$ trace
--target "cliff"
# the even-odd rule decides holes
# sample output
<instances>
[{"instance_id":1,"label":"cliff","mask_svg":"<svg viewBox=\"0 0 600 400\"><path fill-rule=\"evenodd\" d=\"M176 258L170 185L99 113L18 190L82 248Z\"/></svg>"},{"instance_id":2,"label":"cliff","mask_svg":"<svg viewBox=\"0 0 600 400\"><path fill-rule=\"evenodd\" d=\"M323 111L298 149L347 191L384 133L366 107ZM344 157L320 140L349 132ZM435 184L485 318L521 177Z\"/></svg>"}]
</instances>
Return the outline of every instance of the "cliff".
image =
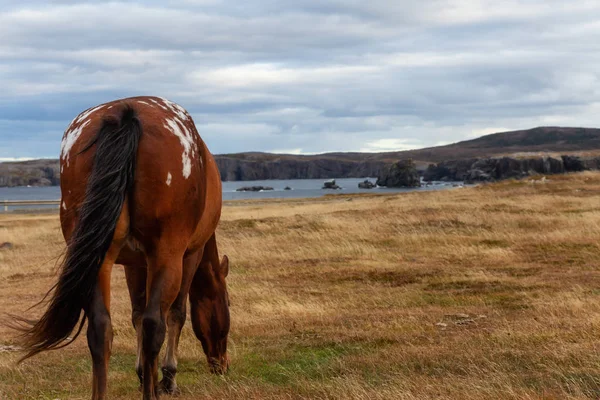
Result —
<instances>
[{"instance_id":1,"label":"cliff","mask_svg":"<svg viewBox=\"0 0 600 400\"><path fill-rule=\"evenodd\" d=\"M560 156L534 156L481 158L446 161L436 164L431 164L424 173L424 181L464 181L468 183L483 182L488 182L512 178L521 178L538 174L558 174L568 172L577 172L587 170L600 170L600 157L568 155Z\"/></svg>"},{"instance_id":2,"label":"cliff","mask_svg":"<svg viewBox=\"0 0 600 400\"><path fill-rule=\"evenodd\" d=\"M43 160L35 160L20 162L6 162L0 163L0 187L4 187L25 186L29 185L34 186L51 186L59 184L60 173L58 160Z\"/></svg>"},{"instance_id":3,"label":"cliff","mask_svg":"<svg viewBox=\"0 0 600 400\"><path fill-rule=\"evenodd\" d=\"M278 179L325 179L355 177L378 177L379 171L387 164L382 161L351 161L322 158L295 159L291 158L277 158L269 160L243 159L217 155L216 159L223 181L236 181Z\"/></svg>"}]
</instances>

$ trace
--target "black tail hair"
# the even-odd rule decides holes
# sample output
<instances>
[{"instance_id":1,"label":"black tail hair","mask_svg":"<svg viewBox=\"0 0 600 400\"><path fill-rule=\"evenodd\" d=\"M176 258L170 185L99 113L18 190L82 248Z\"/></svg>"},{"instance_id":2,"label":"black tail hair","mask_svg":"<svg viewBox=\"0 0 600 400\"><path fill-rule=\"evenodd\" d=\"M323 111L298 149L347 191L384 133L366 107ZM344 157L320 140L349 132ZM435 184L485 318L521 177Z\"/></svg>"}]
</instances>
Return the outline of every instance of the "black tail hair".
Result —
<instances>
[{"instance_id":1,"label":"black tail hair","mask_svg":"<svg viewBox=\"0 0 600 400\"><path fill-rule=\"evenodd\" d=\"M125 200L131 194L134 181L137 150L142 128L134 110L129 105L123 105L120 117L105 117L102 126L93 141L84 148L83 152L96 145L92 171L88 180L84 202L81 206L77 223L67 248L66 256L61 268L59 280L49 292L51 296L48 307L43 316L37 321L28 321L23 318L16 318L21 324L23 347L27 352L22 361L43 351L64 347L72 342L68 337L81 322L73 340L79 335L87 316L88 308L98 280L98 274L107 252L112 242L116 226Z\"/></svg>"}]
</instances>

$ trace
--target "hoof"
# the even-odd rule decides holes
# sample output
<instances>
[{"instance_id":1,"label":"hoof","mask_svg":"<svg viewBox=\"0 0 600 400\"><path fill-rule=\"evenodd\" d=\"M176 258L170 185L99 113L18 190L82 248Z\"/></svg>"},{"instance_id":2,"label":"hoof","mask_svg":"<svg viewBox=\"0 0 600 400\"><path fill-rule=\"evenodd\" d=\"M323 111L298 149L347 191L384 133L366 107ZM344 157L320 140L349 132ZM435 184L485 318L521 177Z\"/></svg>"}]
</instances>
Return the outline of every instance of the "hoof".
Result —
<instances>
[{"instance_id":1,"label":"hoof","mask_svg":"<svg viewBox=\"0 0 600 400\"><path fill-rule=\"evenodd\" d=\"M226 375L228 371L228 367L218 366L210 366L210 372L215 375L222 375L220 376Z\"/></svg>"},{"instance_id":2,"label":"hoof","mask_svg":"<svg viewBox=\"0 0 600 400\"><path fill-rule=\"evenodd\" d=\"M229 368L230 362L228 355L227 354L220 359L216 358L211 358L207 361L209 361L209 366L210 372L216 375L224 375L228 372Z\"/></svg>"},{"instance_id":3,"label":"hoof","mask_svg":"<svg viewBox=\"0 0 600 400\"><path fill-rule=\"evenodd\" d=\"M162 379L160 382L159 387L159 393L163 393L169 395L174 395L176 396L181 394L181 392L177 385L173 381L169 380Z\"/></svg>"},{"instance_id":4,"label":"hoof","mask_svg":"<svg viewBox=\"0 0 600 400\"><path fill-rule=\"evenodd\" d=\"M139 386L138 390L141 392L143 392L143 371L141 367L137 367L139 368L136 368L136 373L138 377L140 385Z\"/></svg>"}]
</instances>

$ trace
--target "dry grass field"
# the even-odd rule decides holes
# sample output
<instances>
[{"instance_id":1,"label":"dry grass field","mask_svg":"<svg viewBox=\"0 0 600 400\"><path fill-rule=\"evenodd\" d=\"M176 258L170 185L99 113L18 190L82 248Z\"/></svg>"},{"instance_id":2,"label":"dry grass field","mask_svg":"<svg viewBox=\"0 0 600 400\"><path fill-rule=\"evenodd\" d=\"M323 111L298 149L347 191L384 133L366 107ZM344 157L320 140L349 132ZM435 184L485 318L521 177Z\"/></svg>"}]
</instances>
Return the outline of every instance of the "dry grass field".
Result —
<instances>
[{"instance_id":1,"label":"dry grass field","mask_svg":"<svg viewBox=\"0 0 600 400\"><path fill-rule=\"evenodd\" d=\"M600 172L550 177L546 182L514 181L450 191L377 196L331 196L322 199L227 203L218 235L221 250L232 260L229 279L232 319L230 346L232 369L225 378L210 375L200 346L187 323L182 336L178 381L182 393L177 399L290 399L313 398L368 399L568 399L600 398ZM0 240L14 243L14 249L0 251L0 312L21 313L38 300L54 280L54 262L63 250L57 215L0 215ZM65 349L43 354L16 367L19 352L10 351L14 333L0 326L0 399L86 399L90 397L91 364L84 336ZM139 398L137 377L134 371L135 341L123 272L118 266L113 273L113 321L115 336L109 376L110 399Z\"/></svg>"}]
</instances>

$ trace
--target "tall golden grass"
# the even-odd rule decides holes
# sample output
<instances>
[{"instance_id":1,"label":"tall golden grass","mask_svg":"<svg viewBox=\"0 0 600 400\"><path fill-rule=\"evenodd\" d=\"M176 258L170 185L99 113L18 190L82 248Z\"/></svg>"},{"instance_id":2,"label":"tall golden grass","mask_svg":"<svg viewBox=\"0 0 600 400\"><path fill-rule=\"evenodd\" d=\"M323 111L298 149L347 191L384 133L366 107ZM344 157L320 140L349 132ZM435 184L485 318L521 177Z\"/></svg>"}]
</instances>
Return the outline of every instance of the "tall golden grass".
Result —
<instances>
[{"instance_id":1,"label":"tall golden grass","mask_svg":"<svg viewBox=\"0 0 600 400\"><path fill-rule=\"evenodd\" d=\"M218 233L220 248L232 261L229 285L232 305L231 372L224 379L209 374L200 345L187 324L182 335L178 381L184 399L214 398L221 399L339 398L344 399L564 399L600 398L600 172L549 177L545 182L515 181L448 191L375 196L334 196L311 200L233 202L226 204ZM55 280L54 265L64 248L57 216L8 215L0 216L0 240L14 243L13 250L0 251L0 311L21 314L41 298ZM0 328L0 399L84 399L90 397L90 359L84 337L66 349L47 353L16 366L19 354L6 347L14 344L14 334L4 327ZM122 399L138 398L137 379L134 371L135 341L123 272L117 267L113 274L113 321L115 336L109 376L109 398ZM25 313L39 316L39 308Z\"/></svg>"}]
</instances>

